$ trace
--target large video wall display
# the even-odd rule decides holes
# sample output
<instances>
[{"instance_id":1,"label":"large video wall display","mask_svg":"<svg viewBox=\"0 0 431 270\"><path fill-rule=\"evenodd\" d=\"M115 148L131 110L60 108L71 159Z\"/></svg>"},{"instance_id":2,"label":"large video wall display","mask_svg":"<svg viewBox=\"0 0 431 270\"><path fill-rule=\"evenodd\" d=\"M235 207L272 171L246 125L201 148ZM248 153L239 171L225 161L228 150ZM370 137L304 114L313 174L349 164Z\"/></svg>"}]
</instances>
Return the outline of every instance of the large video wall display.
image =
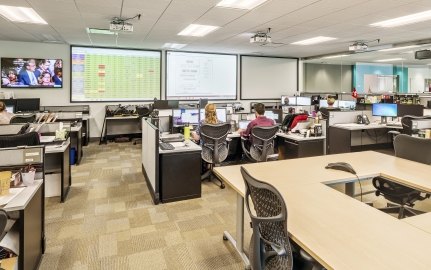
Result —
<instances>
[{"instance_id":1,"label":"large video wall display","mask_svg":"<svg viewBox=\"0 0 431 270\"><path fill-rule=\"evenodd\" d=\"M160 99L161 87L161 51L156 51L125 49L109 48L87 47L71 46L71 102L100 102L123 101L142 101Z\"/></svg>"},{"instance_id":2,"label":"large video wall display","mask_svg":"<svg viewBox=\"0 0 431 270\"><path fill-rule=\"evenodd\" d=\"M166 98L176 100L196 100L202 98L206 98L212 100L227 100L236 99L237 85L237 55L205 53L183 52L168 51L166 54Z\"/></svg>"}]
</instances>

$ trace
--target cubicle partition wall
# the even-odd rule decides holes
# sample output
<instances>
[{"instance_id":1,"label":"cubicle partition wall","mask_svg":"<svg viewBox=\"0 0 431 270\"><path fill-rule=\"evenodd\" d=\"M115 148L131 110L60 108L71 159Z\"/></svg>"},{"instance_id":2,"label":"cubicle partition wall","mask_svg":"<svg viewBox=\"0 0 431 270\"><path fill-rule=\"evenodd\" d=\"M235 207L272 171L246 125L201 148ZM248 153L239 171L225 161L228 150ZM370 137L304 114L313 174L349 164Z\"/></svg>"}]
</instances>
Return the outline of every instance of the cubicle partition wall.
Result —
<instances>
[{"instance_id":1,"label":"cubicle partition wall","mask_svg":"<svg viewBox=\"0 0 431 270\"><path fill-rule=\"evenodd\" d=\"M8 192L16 195L7 202L3 200L1 208L5 210L8 214L13 215L15 218L9 221L13 224L8 232L2 236L0 244L2 247L6 247L19 254L17 269L37 269L39 265L45 249L45 221L44 194L45 190L44 185L44 146L33 146L22 148L4 148L0 149L0 171L10 171L15 172L29 165L36 169L35 179L34 184L12 189Z\"/></svg>"},{"instance_id":2,"label":"cubicle partition wall","mask_svg":"<svg viewBox=\"0 0 431 270\"><path fill-rule=\"evenodd\" d=\"M142 118L142 170L145 177L146 181L154 202L156 205L160 202L159 179L159 130L156 126L152 124L150 118Z\"/></svg>"}]
</instances>

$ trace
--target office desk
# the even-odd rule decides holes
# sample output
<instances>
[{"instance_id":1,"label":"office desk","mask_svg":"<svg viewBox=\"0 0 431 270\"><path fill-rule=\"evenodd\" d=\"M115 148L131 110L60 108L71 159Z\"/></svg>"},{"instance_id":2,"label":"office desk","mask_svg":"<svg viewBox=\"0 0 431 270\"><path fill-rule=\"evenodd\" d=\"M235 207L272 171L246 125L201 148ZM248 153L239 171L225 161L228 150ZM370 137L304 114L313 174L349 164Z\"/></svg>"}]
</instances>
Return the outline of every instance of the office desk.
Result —
<instances>
[{"instance_id":1,"label":"office desk","mask_svg":"<svg viewBox=\"0 0 431 270\"><path fill-rule=\"evenodd\" d=\"M306 137L296 134L286 134L281 132L277 134L277 143L278 147L279 159L298 158L325 155L325 141L326 137L322 136L314 137L315 136Z\"/></svg>"},{"instance_id":2,"label":"office desk","mask_svg":"<svg viewBox=\"0 0 431 270\"><path fill-rule=\"evenodd\" d=\"M115 133L113 132L110 134L115 135L134 134L138 134L142 132L138 128L141 117L137 115L135 116L131 116L105 117L104 124L104 128L102 129L102 133L101 135L99 144L103 144L102 143L106 144L107 142L110 131L108 127L108 124L115 122L116 124L121 126L120 130L122 130L122 133Z\"/></svg>"},{"instance_id":3,"label":"office desk","mask_svg":"<svg viewBox=\"0 0 431 270\"><path fill-rule=\"evenodd\" d=\"M164 203L201 197L201 181L200 177L201 165L201 147L190 141L186 147L184 142L172 142L171 144L176 148L173 150L165 150L159 149L159 158L160 200Z\"/></svg>"},{"instance_id":4,"label":"office desk","mask_svg":"<svg viewBox=\"0 0 431 270\"><path fill-rule=\"evenodd\" d=\"M83 155L82 147L83 145L83 128L82 124L78 124L77 126L72 126L71 129L70 134L71 140L71 148L75 148L76 150L76 165L79 165Z\"/></svg>"},{"instance_id":5,"label":"office desk","mask_svg":"<svg viewBox=\"0 0 431 270\"><path fill-rule=\"evenodd\" d=\"M354 151L375 150L373 149L390 148L392 145L392 135L388 134L388 131L395 129L397 130L402 129L402 126L388 126L388 125L372 123L368 125L360 124L350 123L348 124L337 124L329 127L329 153L331 154L346 153Z\"/></svg>"},{"instance_id":6,"label":"office desk","mask_svg":"<svg viewBox=\"0 0 431 270\"><path fill-rule=\"evenodd\" d=\"M35 183L31 186L27 187L8 203L2 207L5 210L9 213L18 212L18 218L15 222L14 226L18 226L20 246L19 244L18 269L37 269L40 263L44 249L45 244L44 233L44 209L43 186L43 180L35 180Z\"/></svg>"},{"instance_id":7,"label":"office desk","mask_svg":"<svg viewBox=\"0 0 431 270\"><path fill-rule=\"evenodd\" d=\"M288 211L288 230L293 240L327 269L348 270L381 269L431 269L431 256L429 256L429 246L431 242L431 233L420 229L419 221L399 220L327 186L329 184L355 182L355 176L345 172L323 169L330 162L344 161L350 163L356 170L360 179L381 175L391 178L395 181L431 193L431 182L428 177L431 173L431 166L371 151L361 152L323 156L244 165L254 178L273 184L280 192L286 203ZM243 251L243 231L244 195L245 189L239 166L217 167L214 172L237 192L237 240L234 244L246 264L248 260ZM420 223L431 222L431 215L425 214ZM235 241L226 231L225 236Z\"/></svg>"},{"instance_id":8,"label":"office desk","mask_svg":"<svg viewBox=\"0 0 431 270\"><path fill-rule=\"evenodd\" d=\"M45 197L60 196L60 201L64 202L66 199L72 183L71 173L70 156L70 139L65 141L63 145L54 144L45 146L45 178L46 184Z\"/></svg>"}]
</instances>

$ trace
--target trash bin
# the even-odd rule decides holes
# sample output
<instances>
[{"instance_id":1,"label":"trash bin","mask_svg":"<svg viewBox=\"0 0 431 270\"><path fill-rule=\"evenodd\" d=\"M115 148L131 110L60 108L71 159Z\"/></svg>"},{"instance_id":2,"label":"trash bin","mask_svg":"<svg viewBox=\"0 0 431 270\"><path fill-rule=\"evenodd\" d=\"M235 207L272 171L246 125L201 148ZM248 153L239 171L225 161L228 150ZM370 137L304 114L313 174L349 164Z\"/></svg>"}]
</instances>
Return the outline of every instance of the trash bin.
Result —
<instances>
[{"instance_id":1,"label":"trash bin","mask_svg":"<svg viewBox=\"0 0 431 270\"><path fill-rule=\"evenodd\" d=\"M75 165L76 161L76 150L75 148L71 148L70 151L70 165Z\"/></svg>"}]
</instances>

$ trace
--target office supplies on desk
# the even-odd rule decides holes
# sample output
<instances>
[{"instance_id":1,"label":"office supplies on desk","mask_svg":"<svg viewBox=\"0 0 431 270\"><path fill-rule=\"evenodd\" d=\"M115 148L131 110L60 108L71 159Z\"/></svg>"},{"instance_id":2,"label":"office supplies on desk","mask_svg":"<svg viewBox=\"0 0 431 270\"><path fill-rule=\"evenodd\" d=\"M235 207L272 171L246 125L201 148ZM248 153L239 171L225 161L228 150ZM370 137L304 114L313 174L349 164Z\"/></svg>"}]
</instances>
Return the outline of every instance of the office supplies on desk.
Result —
<instances>
[{"instance_id":1,"label":"office supplies on desk","mask_svg":"<svg viewBox=\"0 0 431 270\"><path fill-rule=\"evenodd\" d=\"M175 148L172 144L163 142L159 143L160 148L163 150L174 150Z\"/></svg>"},{"instance_id":2,"label":"office supplies on desk","mask_svg":"<svg viewBox=\"0 0 431 270\"><path fill-rule=\"evenodd\" d=\"M40 142L43 143L47 143L52 142L54 141L56 137L54 136L40 136Z\"/></svg>"},{"instance_id":3,"label":"office supplies on desk","mask_svg":"<svg viewBox=\"0 0 431 270\"><path fill-rule=\"evenodd\" d=\"M363 124L367 125L371 123L370 122L367 116L368 115L364 115L360 114L361 115L357 115L357 122L355 123L359 124Z\"/></svg>"}]
</instances>

